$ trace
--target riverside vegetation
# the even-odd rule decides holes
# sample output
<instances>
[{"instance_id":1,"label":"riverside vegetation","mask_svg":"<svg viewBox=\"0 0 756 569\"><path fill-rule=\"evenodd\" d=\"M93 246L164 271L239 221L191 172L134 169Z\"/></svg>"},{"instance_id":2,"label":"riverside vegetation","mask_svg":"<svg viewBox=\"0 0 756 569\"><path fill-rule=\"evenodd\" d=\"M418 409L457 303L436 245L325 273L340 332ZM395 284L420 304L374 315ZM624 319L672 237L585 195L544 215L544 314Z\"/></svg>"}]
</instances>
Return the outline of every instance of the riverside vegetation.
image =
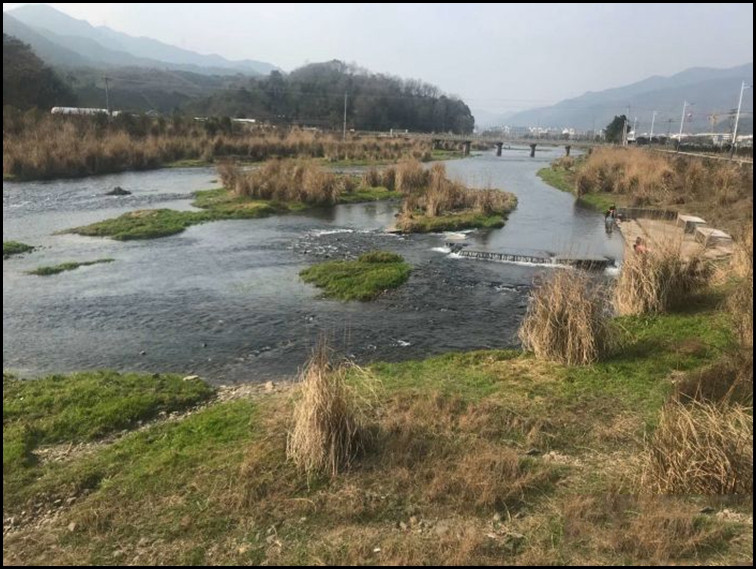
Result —
<instances>
[{"instance_id":1,"label":"riverside vegetation","mask_svg":"<svg viewBox=\"0 0 756 569\"><path fill-rule=\"evenodd\" d=\"M680 288L681 301L657 310L612 319L596 307L612 301L613 293L593 294L590 287L558 284L580 276L575 270L557 273L532 293L562 300L531 310L522 328L553 347L533 354L496 350L449 354L420 361L375 364L361 370L319 346L302 374L302 383L236 390L211 388L197 379L162 375L81 374L28 382L4 376L4 558L7 563L39 564L315 564L742 564L752 559L752 247L739 240L742 253L699 288ZM557 313L564 323L562 337L547 331ZM574 341L589 333L599 342ZM611 329L611 343L598 338Z\"/></svg>"},{"instance_id":2,"label":"riverside vegetation","mask_svg":"<svg viewBox=\"0 0 756 569\"><path fill-rule=\"evenodd\" d=\"M564 157L552 163L551 167L540 170L539 175L547 182L561 190L573 192L583 201L605 211L612 204L640 207L657 207L676 211L695 212L709 222L730 232L738 232L752 220L753 200L753 166L711 159L683 156L674 157L637 148L595 148L589 155L576 158Z\"/></svg>"},{"instance_id":3,"label":"riverside vegetation","mask_svg":"<svg viewBox=\"0 0 756 569\"><path fill-rule=\"evenodd\" d=\"M419 361L376 363L362 370L319 345L296 384L213 388L195 377L98 372L23 381L4 374L4 562L11 564L399 564L546 565L749 564L753 556L753 253L752 223L737 234L733 258L707 268L664 269L682 260L658 259L660 279L629 270L626 284L586 283L580 271L556 271L536 286L520 333L527 351L501 350L452 353ZM611 306L621 307L622 315L611 318Z\"/></svg>"},{"instance_id":4,"label":"riverside vegetation","mask_svg":"<svg viewBox=\"0 0 756 569\"><path fill-rule=\"evenodd\" d=\"M109 122L105 116L85 117L51 115L34 110L23 113L4 107L3 174L5 178L24 180L76 177L125 171L152 169L173 164L182 165L200 165L231 158L257 163L272 158L319 159L326 163L359 164L395 162L403 158L413 158L426 161L432 159L430 143L402 138L378 138L374 136L351 135L346 141L333 134L290 129L247 129L231 123L230 119L213 119L203 122L177 116L172 119L120 116Z\"/></svg>"}]
</instances>

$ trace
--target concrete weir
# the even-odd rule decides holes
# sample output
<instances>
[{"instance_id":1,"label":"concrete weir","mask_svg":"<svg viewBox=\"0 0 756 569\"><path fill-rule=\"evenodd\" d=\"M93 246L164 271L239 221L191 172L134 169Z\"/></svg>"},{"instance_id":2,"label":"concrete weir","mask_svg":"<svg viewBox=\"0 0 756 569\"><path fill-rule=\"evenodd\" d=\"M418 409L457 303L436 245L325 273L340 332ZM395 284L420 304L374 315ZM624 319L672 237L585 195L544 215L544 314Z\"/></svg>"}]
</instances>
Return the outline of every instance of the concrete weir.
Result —
<instances>
[{"instance_id":1,"label":"concrete weir","mask_svg":"<svg viewBox=\"0 0 756 569\"><path fill-rule=\"evenodd\" d=\"M607 267L614 265L614 259L603 256L585 256L581 257L565 255L547 256L526 255L474 250L467 249L465 245L457 243L447 242L446 246L454 253L462 257L489 261L510 262L522 262L538 264L569 266L586 270L604 271Z\"/></svg>"}]
</instances>

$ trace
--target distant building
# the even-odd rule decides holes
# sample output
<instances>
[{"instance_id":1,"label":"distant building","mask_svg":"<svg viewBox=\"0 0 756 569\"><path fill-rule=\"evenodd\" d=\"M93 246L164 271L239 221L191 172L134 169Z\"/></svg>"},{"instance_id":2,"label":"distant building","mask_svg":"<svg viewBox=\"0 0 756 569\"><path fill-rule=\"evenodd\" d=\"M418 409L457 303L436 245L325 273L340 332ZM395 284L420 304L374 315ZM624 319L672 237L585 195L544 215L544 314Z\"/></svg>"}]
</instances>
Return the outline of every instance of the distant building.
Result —
<instances>
[{"instance_id":1,"label":"distant building","mask_svg":"<svg viewBox=\"0 0 756 569\"><path fill-rule=\"evenodd\" d=\"M86 115L109 114L112 116L118 116L122 111L113 111L109 113L108 109L96 108L64 107L56 107L51 108L51 114L81 115Z\"/></svg>"}]
</instances>

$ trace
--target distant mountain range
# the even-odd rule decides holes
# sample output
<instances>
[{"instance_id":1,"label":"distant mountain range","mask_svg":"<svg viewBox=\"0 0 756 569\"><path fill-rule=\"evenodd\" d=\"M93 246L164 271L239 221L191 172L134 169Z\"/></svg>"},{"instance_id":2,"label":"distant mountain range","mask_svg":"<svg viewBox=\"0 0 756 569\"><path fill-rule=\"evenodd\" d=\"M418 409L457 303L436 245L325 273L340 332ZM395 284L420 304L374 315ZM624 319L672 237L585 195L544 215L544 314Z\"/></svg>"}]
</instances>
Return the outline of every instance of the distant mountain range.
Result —
<instances>
[{"instance_id":1,"label":"distant mountain range","mask_svg":"<svg viewBox=\"0 0 756 569\"><path fill-rule=\"evenodd\" d=\"M669 77L654 76L625 86L597 92L588 92L578 97L562 101L554 105L518 112L507 117L502 117L499 125L552 127L557 128L602 129L617 115L628 114L631 121L638 120L637 132L649 132L653 111L657 111L654 133L678 132L682 113L683 102L687 101L690 106L686 108L686 132L727 131L730 127L730 114L737 106L742 81L753 84L753 62L743 65L726 69L704 68L691 68ZM752 132L753 89L746 89L744 93L740 133Z\"/></svg>"},{"instance_id":2,"label":"distant mountain range","mask_svg":"<svg viewBox=\"0 0 756 569\"><path fill-rule=\"evenodd\" d=\"M208 75L265 75L278 68L270 63L252 60L231 61L214 54L206 55L183 49L147 37L135 37L111 29L105 26L93 26L86 21L73 18L47 5L26 5L3 13L3 32L13 36L30 45L36 54L47 63L56 66L106 68L129 66L146 68L179 70Z\"/></svg>"}]
</instances>

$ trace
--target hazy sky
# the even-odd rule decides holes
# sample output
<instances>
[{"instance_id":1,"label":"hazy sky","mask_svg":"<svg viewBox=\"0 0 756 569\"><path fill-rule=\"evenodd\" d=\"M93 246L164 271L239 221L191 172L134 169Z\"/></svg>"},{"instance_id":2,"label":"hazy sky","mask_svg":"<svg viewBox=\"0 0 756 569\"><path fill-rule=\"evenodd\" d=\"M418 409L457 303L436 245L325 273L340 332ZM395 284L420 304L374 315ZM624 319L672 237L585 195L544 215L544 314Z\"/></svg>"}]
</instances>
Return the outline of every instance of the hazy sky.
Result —
<instances>
[{"instance_id":1,"label":"hazy sky","mask_svg":"<svg viewBox=\"0 0 756 569\"><path fill-rule=\"evenodd\" d=\"M217 53L229 59L250 58L269 62L289 71L305 63L337 59L358 64L373 71L421 79L462 97L473 109L512 110L544 105L584 93L623 85L654 75L670 75L694 66L729 67L753 61L753 4L583 4L561 5L537 4L364 4L55 4L50 4L69 15L133 35L143 35L202 53ZM3 4L5 10L21 4Z\"/></svg>"}]
</instances>

